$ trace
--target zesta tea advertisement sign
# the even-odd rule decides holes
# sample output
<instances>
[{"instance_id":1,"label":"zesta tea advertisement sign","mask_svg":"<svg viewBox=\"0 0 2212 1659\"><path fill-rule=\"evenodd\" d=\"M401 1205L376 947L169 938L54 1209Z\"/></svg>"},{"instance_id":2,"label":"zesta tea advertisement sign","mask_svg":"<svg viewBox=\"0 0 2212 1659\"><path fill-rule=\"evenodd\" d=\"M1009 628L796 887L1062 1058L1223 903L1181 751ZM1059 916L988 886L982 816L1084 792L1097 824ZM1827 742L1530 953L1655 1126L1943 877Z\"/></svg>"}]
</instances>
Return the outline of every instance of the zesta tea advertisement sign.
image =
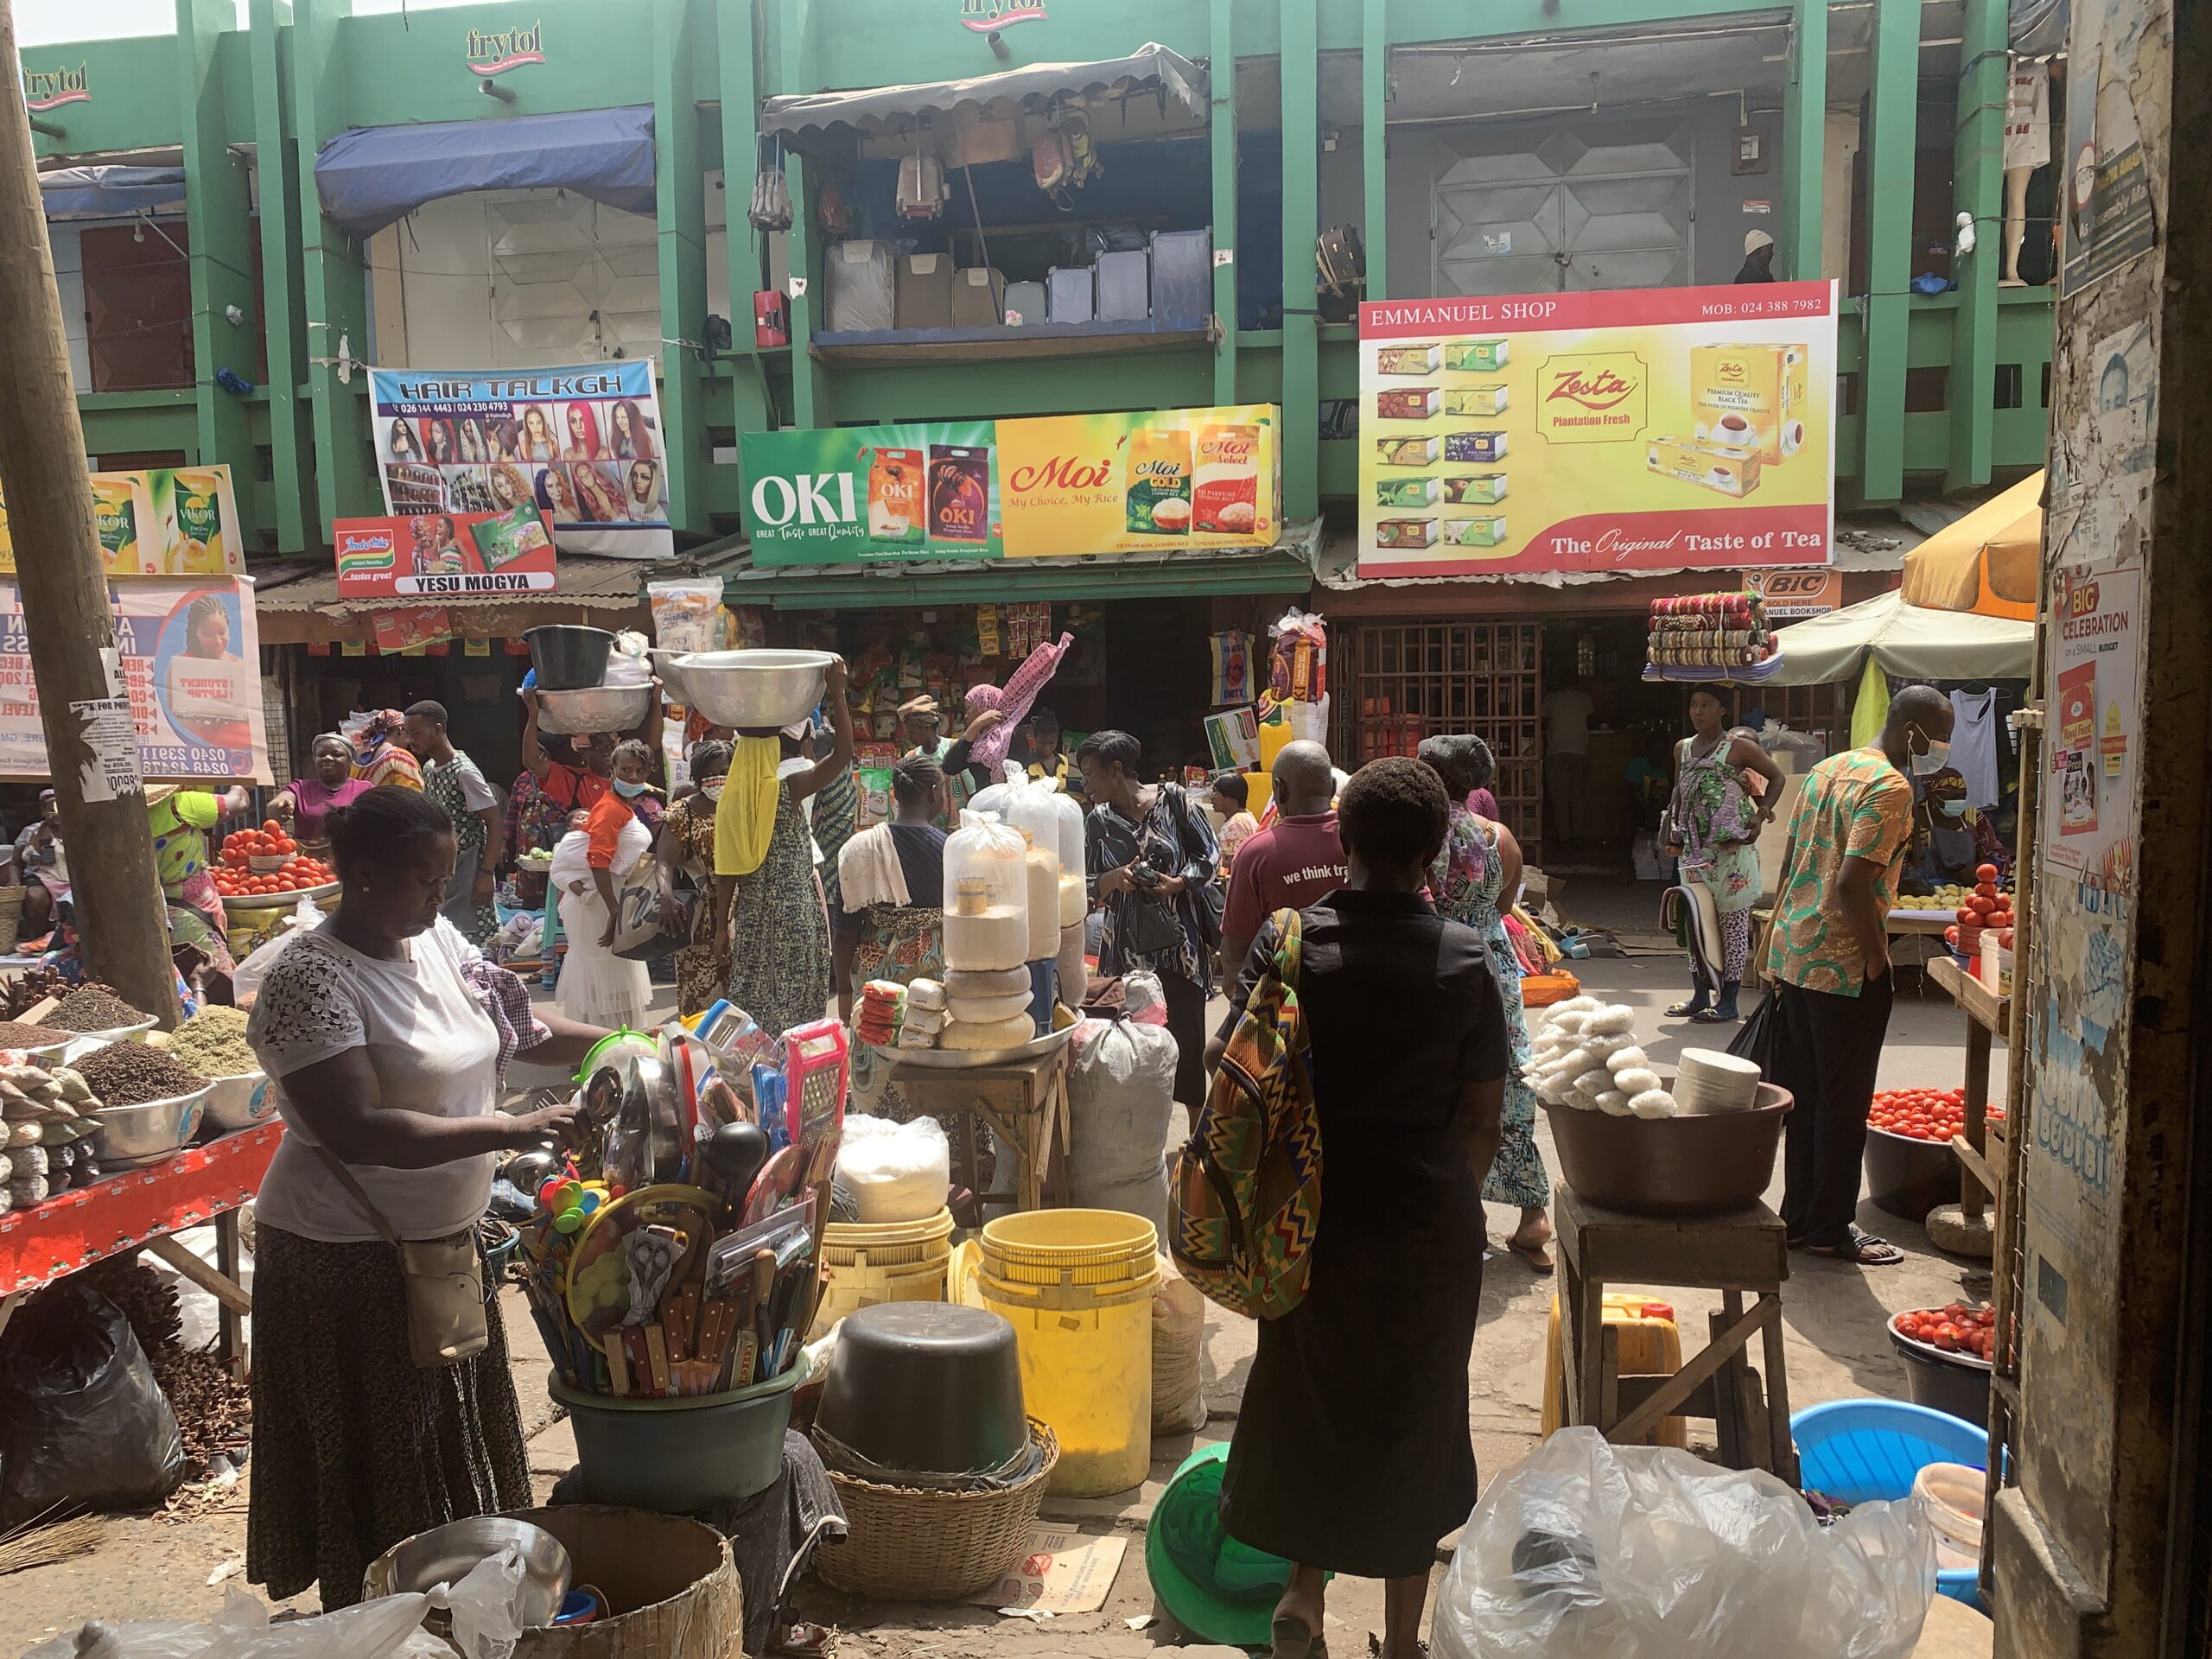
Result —
<instances>
[{"instance_id":1,"label":"zesta tea advertisement sign","mask_svg":"<svg viewBox=\"0 0 2212 1659\"><path fill-rule=\"evenodd\" d=\"M1273 546L1281 530L1278 410L1269 404L994 421L750 433L742 437L746 524L759 565L792 565L920 558L1005 559Z\"/></svg>"},{"instance_id":2,"label":"zesta tea advertisement sign","mask_svg":"<svg viewBox=\"0 0 2212 1659\"><path fill-rule=\"evenodd\" d=\"M1371 578L1826 565L1831 556L1836 324L1834 285L1822 283L1363 302L1360 311L1359 575Z\"/></svg>"}]
</instances>

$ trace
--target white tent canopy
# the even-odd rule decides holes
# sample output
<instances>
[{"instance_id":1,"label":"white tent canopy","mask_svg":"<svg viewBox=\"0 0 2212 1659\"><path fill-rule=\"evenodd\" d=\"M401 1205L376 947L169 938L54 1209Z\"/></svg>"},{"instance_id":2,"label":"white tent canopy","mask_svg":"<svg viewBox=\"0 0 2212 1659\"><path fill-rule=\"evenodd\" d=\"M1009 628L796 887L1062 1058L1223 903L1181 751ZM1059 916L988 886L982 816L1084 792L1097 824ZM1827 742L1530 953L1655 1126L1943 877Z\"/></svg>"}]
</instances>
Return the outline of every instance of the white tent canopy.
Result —
<instances>
[{"instance_id":1,"label":"white tent canopy","mask_svg":"<svg viewBox=\"0 0 2212 1659\"><path fill-rule=\"evenodd\" d=\"M2031 676L2035 650L2034 623L1910 605L1895 590L1826 614L1785 626L1777 634L1783 660L1777 671L1759 680L1762 684L1802 685L1853 681L1861 675L1869 650L1885 673L1904 678L1955 680L2024 679Z\"/></svg>"}]
</instances>

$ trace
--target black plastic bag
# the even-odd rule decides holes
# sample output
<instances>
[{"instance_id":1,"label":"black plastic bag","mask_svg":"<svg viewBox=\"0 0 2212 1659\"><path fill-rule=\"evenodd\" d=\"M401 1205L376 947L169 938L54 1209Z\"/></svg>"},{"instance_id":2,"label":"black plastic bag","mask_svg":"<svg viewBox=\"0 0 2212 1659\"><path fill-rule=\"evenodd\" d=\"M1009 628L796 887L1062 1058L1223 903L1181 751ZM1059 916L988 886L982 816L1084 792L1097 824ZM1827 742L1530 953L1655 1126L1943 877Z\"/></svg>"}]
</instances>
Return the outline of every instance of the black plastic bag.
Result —
<instances>
[{"instance_id":1,"label":"black plastic bag","mask_svg":"<svg viewBox=\"0 0 2212 1659\"><path fill-rule=\"evenodd\" d=\"M174 1490L182 1478L184 1457L176 1421L129 1321L114 1303L73 1281L48 1289L15 1320L0 1351L0 1530L14 1528L56 1508L130 1509L157 1502Z\"/></svg>"},{"instance_id":2,"label":"black plastic bag","mask_svg":"<svg viewBox=\"0 0 2212 1659\"><path fill-rule=\"evenodd\" d=\"M1758 1007L1746 1016L1726 1050L1730 1055L1750 1061L1760 1067L1763 1076L1771 1082L1774 1051L1777 1046L1781 1021L1777 1007L1777 994L1771 988Z\"/></svg>"}]
</instances>

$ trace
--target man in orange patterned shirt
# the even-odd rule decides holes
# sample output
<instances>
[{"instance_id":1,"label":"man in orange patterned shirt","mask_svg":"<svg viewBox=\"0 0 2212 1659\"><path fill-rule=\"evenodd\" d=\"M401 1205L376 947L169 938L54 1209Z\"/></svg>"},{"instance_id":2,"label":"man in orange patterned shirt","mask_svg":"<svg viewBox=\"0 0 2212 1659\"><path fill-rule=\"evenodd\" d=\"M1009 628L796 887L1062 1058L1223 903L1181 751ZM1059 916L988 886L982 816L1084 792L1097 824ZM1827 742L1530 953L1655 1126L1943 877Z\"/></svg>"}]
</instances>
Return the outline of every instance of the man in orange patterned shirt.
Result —
<instances>
[{"instance_id":1,"label":"man in orange patterned shirt","mask_svg":"<svg viewBox=\"0 0 2212 1659\"><path fill-rule=\"evenodd\" d=\"M1806 777L1793 813L1770 938L1767 967L1777 1003L1771 1081L1792 1091L1796 1103L1787 1122L1783 1216L1790 1243L1818 1255L1871 1266L1900 1262L1903 1252L1853 1224L1868 1116L1892 1001L1886 924L1903 857L1912 840L1913 777L1929 775L1947 766L1954 714L1948 696L1930 686L1912 684L1894 697L1878 741L1823 760Z\"/></svg>"}]
</instances>

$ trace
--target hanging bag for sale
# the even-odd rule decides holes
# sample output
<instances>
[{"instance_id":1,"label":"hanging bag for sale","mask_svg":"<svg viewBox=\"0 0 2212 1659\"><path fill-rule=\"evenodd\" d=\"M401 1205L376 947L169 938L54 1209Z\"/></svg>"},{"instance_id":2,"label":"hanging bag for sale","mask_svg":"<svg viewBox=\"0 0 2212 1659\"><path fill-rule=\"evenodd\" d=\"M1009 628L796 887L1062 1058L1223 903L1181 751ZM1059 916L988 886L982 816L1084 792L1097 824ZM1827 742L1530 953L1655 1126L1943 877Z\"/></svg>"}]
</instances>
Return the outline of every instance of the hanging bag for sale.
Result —
<instances>
[{"instance_id":1,"label":"hanging bag for sale","mask_svg":"<svg viewBox=\"0 0 2212 1659\"><path fill-rule=\"evenodd\" d=\"M938 157L920 149L918 137L916 152L901 160L897 192L897 212L903 219L934 219L940 216L950 192L944 181L943 165Z\"/></svg>"},{"instance_id":2,"label":"hanging bag for sale","mask_svg":"<svg viewBox=\"0 0 2212 1659\"><path fill-rule=\"evenodd\" d=\"M747 215L750 224L766 233L789 231L794 218L780 138L756 138L756 170Z\"/></svg>"}]
</instances>

